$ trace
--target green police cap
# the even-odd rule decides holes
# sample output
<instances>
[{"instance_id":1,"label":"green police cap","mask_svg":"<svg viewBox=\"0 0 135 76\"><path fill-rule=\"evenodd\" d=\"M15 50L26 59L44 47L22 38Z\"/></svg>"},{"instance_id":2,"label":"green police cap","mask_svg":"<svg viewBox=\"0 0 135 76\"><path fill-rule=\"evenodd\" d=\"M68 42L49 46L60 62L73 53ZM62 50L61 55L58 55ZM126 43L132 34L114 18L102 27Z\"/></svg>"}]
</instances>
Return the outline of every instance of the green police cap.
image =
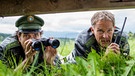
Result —
<instances>
[{"instance_id":1,"label":"green police cap","mask_svg":"<svg viewBox=\"0 0 135 76\"><path fill-rule=\"evenodd\" d=\"M27 33L32 32L40 32L41 30L41 28L44 24L43 18L42 20L40 17L33 15L27 15L25 16L24 16L20 18L16 21L15 25L18 29L19 32Z\"/></svg>"}]
</instances>

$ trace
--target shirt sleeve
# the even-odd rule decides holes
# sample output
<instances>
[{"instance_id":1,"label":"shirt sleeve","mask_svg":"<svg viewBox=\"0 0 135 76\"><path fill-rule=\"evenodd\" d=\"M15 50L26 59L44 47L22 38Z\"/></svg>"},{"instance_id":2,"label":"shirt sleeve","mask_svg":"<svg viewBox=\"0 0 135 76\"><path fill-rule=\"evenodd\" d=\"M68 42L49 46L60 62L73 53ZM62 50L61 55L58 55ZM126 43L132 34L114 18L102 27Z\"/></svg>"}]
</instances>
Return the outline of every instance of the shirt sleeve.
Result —
<instances>
[{"instance_id":1,"label":"shirt sleeve","mask_svg":"<svg viewBox=\"0 0 135 76\"><path fill-rule=\"evenodd\" d=\"M0 46L0 60L5 61L4 56L3 48Z\"/></svg>"},{"instance_id":2,"label":"shirt sleeve","mask_svg":"<svg viewBox=\"0 0 135 76\"><path fill-rule=\"evenodd\" d=\"M85 43L88 37L88 34L85 32L83 32L79 34L75 41L74 48L72 52L67 56L67 61L73 63L75 63L75 57L77 56L85 58L87 57L87 52L86 48Z\"/></svg>"}]
</instances>

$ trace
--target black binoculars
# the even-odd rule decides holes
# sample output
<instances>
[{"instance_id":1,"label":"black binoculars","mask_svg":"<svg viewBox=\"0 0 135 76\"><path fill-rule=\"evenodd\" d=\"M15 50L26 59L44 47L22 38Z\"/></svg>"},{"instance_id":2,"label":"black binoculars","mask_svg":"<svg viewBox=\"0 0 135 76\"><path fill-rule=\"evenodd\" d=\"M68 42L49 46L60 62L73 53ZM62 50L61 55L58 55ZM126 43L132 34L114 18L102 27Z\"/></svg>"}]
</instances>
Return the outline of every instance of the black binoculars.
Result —
<instances>
[{"instance_id":1,"label":"black binoculars","mask_svg":"<svg viewBox=\"0 0 135 76\"><path fill-rule=\"evenodd\" d=\"M33 49L35 49L37 51L41 51L42 49L46 49L43 47L51 46L51 47L56 49L57 48L59 47L60 43L58 39L50 39L43 38L39 39L33 39L32 41L32 45L31 45Z\"/></svg>"}]
</instances>

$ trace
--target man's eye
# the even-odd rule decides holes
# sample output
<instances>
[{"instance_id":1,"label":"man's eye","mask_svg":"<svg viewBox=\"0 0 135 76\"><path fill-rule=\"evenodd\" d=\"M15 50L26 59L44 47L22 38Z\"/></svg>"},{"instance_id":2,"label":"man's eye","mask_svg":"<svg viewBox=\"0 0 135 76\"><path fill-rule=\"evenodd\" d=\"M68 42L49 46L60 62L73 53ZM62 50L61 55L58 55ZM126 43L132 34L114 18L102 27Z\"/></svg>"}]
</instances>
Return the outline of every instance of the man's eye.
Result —
<instances>
[{"instance_id":1,"label":"man's eye","mask_svg":"<svg viewBox=\"0 0 135 76\"><path fill-rule=\"evenodd\" d=\"M40 36L38 34L34 34L36 38L38 36Z\"/></svg>"},{"instance_id":2,"label":"man's eye","mask_svg":"<svg viewBox=\"0 0 135 76\"><path fill-rule=\"evenodd\" d=\"M30 36L28 35L24 35L24 37L28 38Z\"/></svg>"},{"instance_id":3,"label":"man's eye","mask_svg":"<svg viewBox=\"0 0 135 76\"><path fill-rule=\"evenodd\" d=\"M99 33L104 33L104 31L102 30L98 30Z\"/></svg>"},{"instance_id":4,"label":"man's eye","mask_svg":"<svg viewBox=\"0 0 135 76\"><path fill-rule=\"evenodd\" d=\"M111 29L107 31L109 32L113 31L111 30Z\"/></svg>"}]
</instances>

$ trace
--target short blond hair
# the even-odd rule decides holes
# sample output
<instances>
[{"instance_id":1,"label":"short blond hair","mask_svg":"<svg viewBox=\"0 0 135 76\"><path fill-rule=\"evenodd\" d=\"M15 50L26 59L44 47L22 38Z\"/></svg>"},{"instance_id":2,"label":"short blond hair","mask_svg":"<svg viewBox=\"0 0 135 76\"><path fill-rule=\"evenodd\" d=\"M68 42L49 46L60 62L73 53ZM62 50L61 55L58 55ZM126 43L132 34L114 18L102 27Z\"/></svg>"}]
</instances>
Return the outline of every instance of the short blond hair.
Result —
<instances>
[{"instance_id":1,"label":"short blond hair","mask_svg":"<svg viewBox=\"0 0 135 76\"><path fill-rule=\"evenodd\" d=\"M91 25L94 26L95 25L97 21L102 20L107 20L112 21L114 27L115 23L115 19L114 16L111 12L107 11L100 11L102 12L97 12L92 16L91 21Z\"/></svg>"}]
</instances>

